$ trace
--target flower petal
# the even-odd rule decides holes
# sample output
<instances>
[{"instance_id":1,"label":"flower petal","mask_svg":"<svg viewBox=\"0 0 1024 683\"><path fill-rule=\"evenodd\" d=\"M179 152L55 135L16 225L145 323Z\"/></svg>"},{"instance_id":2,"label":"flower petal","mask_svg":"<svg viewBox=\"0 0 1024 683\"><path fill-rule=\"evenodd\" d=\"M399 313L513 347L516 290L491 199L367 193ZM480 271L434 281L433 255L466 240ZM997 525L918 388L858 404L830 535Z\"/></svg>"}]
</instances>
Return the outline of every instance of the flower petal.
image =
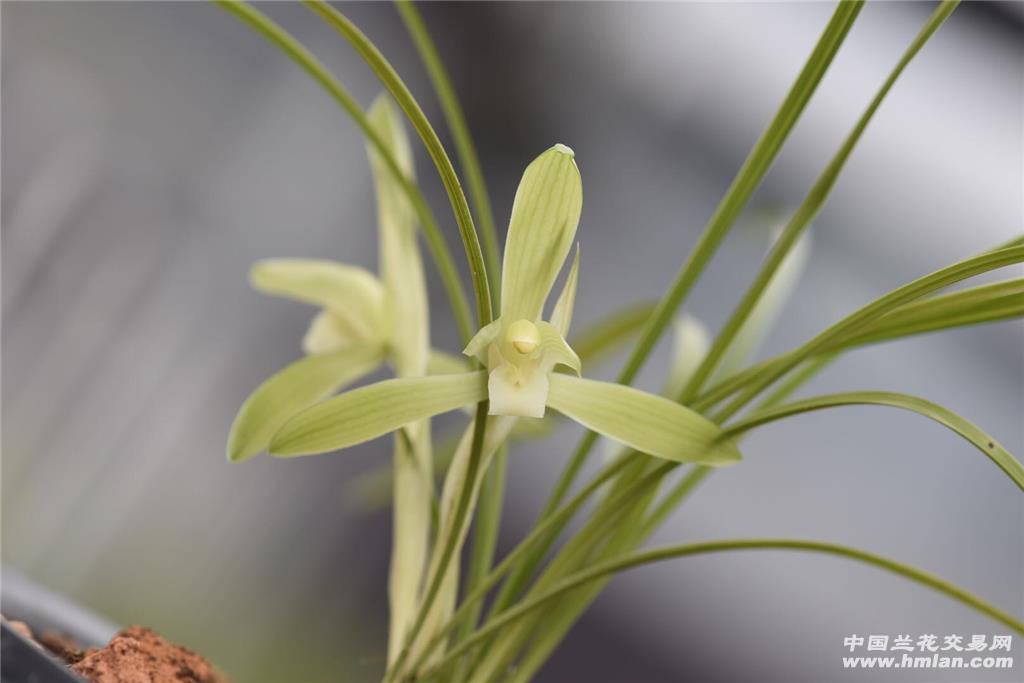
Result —
<instances>
[{"instance_id":1,"label":"flower petal","mask_svg":"<svg viewBox=\"0 0 1024 683\"><path fill-rule=\"evenodd\" d=\"M732 441L722 438L722 430L700 414L670 400L623 385L578 378L562 374L552 374L547 405L590 429L648 454L678 462L690 462L716 466L734 463L742 457Z\"/></svg>"},{"instance_id":2,"label":"flower petal","mask_svg":"<svg viewBox=\"0 0 1024 683\"><path fill-rule=\"evenodd\" d=\"M362 268L326 260L310 259L267 259L254 264L250 272L250 281L253 287L265 293L286 297L325 308L344 318L364 340L381 341L387 337L387 305L385 291L380 282L373 274Z\"/></svg>"},{"instance_id":3,"label":"flower petal","mask_svg":"<svg viewBox=\"0 0 1024 683\"><path fill-rule=\"evenodd\" d=\"M266 449L273 435L288 419L344 386L373 371L382 362L383 349L361 346L339 351L309 356L293 363L266 380L245 401L232 425L228 441L228 459L233 462L243 461Z\"/></svg>"},{"instance_id":4,"label":"flower petal","mask_svg":"<svg viewBox=\"0 0 1024 683\"><path fill-rule=\"evenodd\" d=\"M684 314L673 322L673 345L672 358L669 369L669 374L663 394L671 398L677 398L691 377L705 357L710 345L709 335L706 328L700 320L688 314Z\"/></svg>"},{"instance_id":5,"label":"flower petal","mask_svg":"<svg viewBox=\"0 0 1024 683\"><path fill-rule=\"evenodd\" d=\"M569 272L563 289L555 303L550 319L551 324L556 328L563 338L568 336L574 309L578 281L579 259L579 244L577 243L572 265Z\"/></svg>"},{"instance_id":6,"label":"flower petal","mask_svg":"<svg viewBox=\"0 0 1024 683\"><path fill-rule=\"evenodd\" d=\"M487 396L484 371L451 375L391 379L349 391L305 410L289 420L272 438L270 449L271 455L294 456L321 453L345 448L382 436L407 424L458 408L468 403L483 401Z\"/></svg>"},{"instance_id":7,"label":"flower petal","mask_svg":"<svg viewBox=\"0 0 1024 683\"><path fill-rule=\"evenodd\" d=\"M549 388L548 373L537 367L521 369L507 363L501 365L490 372L488 382L489 414L520 417L539 418L544 417Z\"/></svg>"},{"instance_id":8,"label":"flower petal","mask_svg":"<svg viewBox=\"0 0 1024 683\"><path fill-rule=\"evenodd\" d=\"M428 301L422 261L416 235L416 215L400 182L384 162L376 148L369 144L368 151L376 191L378 224L380 236L380 273L391 307L392 320L390 345L396 373L400 376L416 376L426 374L429 345ZM413 175L412 151L404 128L389 95L383 94L376 98L368 113L369 122L396 157L403 173L410 179Z\"/></svg>"},{"instance_id":9,"label":"flower petal","mask_svg":"<svg viewBox=\"0 0 1024 683\"><path fill-rule=\"evenodd\" d=\"M582 209L582 185L572 150L560 143L545 151L530 164L525 171L514 199L503 262L502 285L502 315L508 320L536 320L540 318L543 306L573 242Z\"/></svg>"},{"instance_id":10,"label":"flower petal","mask_svg":"<svg viewBox=\"0 0 1024 683\"><path fill-rule=\"evenodd\" d=\"M464 356L477 357L483 364L487 365L489 361L487 354L488 349L493 341L494 342L502 331L503 325L501 318L498 318L487 325L477 332L463 351Z\"/></svg>"},{"instance_id":11,"label":"flower petal","mask_svg":"<svg viewBox=\"0 0 1024 683\"><path fill-rule=\"evenodd\" d=\"M780 313L791 297L805 269L811 251L811 225L793 245L766 286L759 300L752 310L727 351L719 363L719 370L712 376L712 381L729 376L740 369L747 362L776 322ZM781 234L782 228L774 230L773 245Z\"/></svg>"},{"instance_id":12,"label":"flower petal","mask_svg":"<svg viewBox=\"0 0 1024 683\"><path fill-rule=\"evenodd\" d=\"M539 322L536 327L540 333L541 339L540 347L543 360L543 369L549 371L556 365L563 365L573 369L578 376L581 371L581 362L576 352L572 349L552 323L544 322Z\"/></svg>"},{"instance_id":13,"label":"flower petal","mask_svg":"<svg viewBox=\"0 0 1024 683\"><path fill-rule=\"evenodd\" d=\"M312 320L302 342L303 351L307 354L316 354L336 351L354 346L361 345L372 346L362 342L359 334L348 322L348 321L332 311L322 310Z\"/></svg>"}]
</instances>

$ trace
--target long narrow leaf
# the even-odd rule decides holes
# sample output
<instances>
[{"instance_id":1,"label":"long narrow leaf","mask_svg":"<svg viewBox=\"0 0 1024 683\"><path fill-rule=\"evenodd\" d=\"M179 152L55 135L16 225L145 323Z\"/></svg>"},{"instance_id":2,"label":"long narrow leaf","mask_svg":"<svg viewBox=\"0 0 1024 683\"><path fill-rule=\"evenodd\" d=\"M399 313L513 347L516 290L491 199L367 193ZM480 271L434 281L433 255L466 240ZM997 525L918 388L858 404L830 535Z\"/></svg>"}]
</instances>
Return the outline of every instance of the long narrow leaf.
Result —
<instances>
[{"instance_id":1,"label":"long narrow leaf","mask_svg":"<svg viewBox=\"0 0 1024 683\"><path fill-rule=\"evenodd\" d=\"M919 278L882 296L839 321L798 348L731 377L698 398L693 404L701 410L736 392L740 394L719 414L722 420L732 416L769 385L805 360L822 353L828 353L854 339L882 317L898 308L971 277L1024 261L1024 246L1014 246L989 251L961 261Z\"/></svg>"},{"instance_id":2,"label":"long narrow leaf","mask_svg":"<svg viewBox=\"0 0 1024 683\"><path fill-rule=\"evenodd\" d=\"M881 318L859 335L847 341L844 347L874 343L956 327L1001 321L1024 316L1024 279L1015 279L966 289L918 301L902 306Z\"/></svg>"},{"instance_id":3,"label":"long narrow leaf","mask_svg":"<svg viewBox=\"0 0 1024 683\"><path fill-rule=\"evenodd\" d=\"M438 172L447 193L459 230L468 262L477 305L478 327L486 326L493 318L486 267L470 209L457 174L439 138L412 94L395 70L371 40L364 34L341 12L322 0L304 0L303 4L339 33L360 55L377 76L404 112L422 140Z\"/></svg>"},{"instance_id":4,"label":"long narrow leaf","mask_svg":"<svg viewBox=\"0 0 1024 683\"><path fill-rule=\"evenodd\" d=\"M477 221L480 227L493 299L500 289L499 275L500 271L499 249L492 208L483 174L469 128L454 88L434 43L413 2L400 0L396 5L426 68L454 141L459 160L467 179L467 183ZM500 302L494 300L494 307L497 308Z\"/></svg>"},{"instance_id":5,"label":"long narrow leaf","mask_svg":"<svg viewBox=\"0 0 1024 683\"><path fill-rule=\"evenodd\" d=\"M414 207L450 301L457 326L465 342L472 336L473 327L465 293L452 257L430 209L417 187L402 174L400 165L385 143L370 124L360 105L336 77L304 46L290 34L260 11L240 0L212 0L218 5L254 29L293 60L321 85L352 119L363 134L380 154L393 174L400 178L403 189Z\"/></svg>"},{"instance_id":6,"label":"long narrow leaf","mask_svg":"<svg viewBox=\"0 0 1024 683\"><path fill-rule=\"evenodd\" d=\"M924 399L904 394L888 392L850 392L810 398L756 412L724 429L724 434L734 437L767 423L803 413L836 407L852 405L874 405L895 407L911 411L942 424L966 439L1004 471L1020 488L1024 491L1024 467L997 441L970 421L943 407Z\"/></svg>"},{"instance_id":7,"label":"long narrow leaf","mask_svg":"<svg viewBox=\"0 0 1024 683\"><path fill-rule=\"evenodd\" d=\"M945 595L1024 635L1024 623L972 594L934 575L882 556L837 544L805 540L779 539L742 539L677 545L640 552L607 561L569 576L547 591L506 611L448 652L438 665L424 673L420 680L431 679L441 667L461 656L487 638L526 615L571 591L589 583L634 567L687 556L742 550L794 550L826 554L847 558L877 567L902 576Z\"/></svg>"},{"instance_id":8,"label":"long narrow leaf","mask_svg":"<svg viewBox=\"0 0 1024 683\"><path fill-rule=\"evenodd\" d=\"M630 305L608 314L569 338L570 345L580 357L583 364L589 366L596 362L604 360L641 331L655 309L655 304L650 301Z\"/></svg>"},{"instance_id":9,"label":"long narrow leaf","mask_svg":"<svg viewBox=\"0 0 1024 683\"><path fill-rule=\"evenodd\" d=\"M904 69L957 7L959 0L941 3L906 50L838 150L816 181L772 248L762 266L712 345L704 361L680 397L681 402L689 403L715 369L768 290L774 277L812 220L825 204L841 172L874 115Z\"/></svg>"},{"instance_id":10,"label":"long narrow leaf","mask_svg":"<svg viewBox=\"0 0 1024 683\"><path fill-rule=\"evenodd\" d=\"M633 381L660 338L686 299L742 210L762 181L833 60L863 6L863 1L857 0L839 2L827 26L773 118L756 143L709 221L698 242L687 258L670 287L647 321L640 339L617 378L618 383L629 384ZM597 437L591 432L584 436L555 486L542 514L547 514L561 502L587 458Z\"/></svg>"}]
</instances>

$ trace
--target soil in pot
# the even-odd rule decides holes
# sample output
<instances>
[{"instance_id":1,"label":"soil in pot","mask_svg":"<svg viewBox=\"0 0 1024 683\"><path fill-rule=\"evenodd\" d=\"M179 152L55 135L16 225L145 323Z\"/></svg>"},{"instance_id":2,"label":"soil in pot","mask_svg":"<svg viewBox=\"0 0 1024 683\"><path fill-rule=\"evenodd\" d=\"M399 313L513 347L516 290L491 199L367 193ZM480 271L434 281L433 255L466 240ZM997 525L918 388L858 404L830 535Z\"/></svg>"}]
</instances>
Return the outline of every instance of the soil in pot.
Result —
<instances>
[{"instance_id":1,"label":"soil in pot","mask_svg":"<svg viewBox=\"0 0 1024 683\"><path fill-rule=\"evenodd\" d=\"M9 622L22 634L28 636L64 661L73 672L93 683L226 683L227 679L221 674L202 656L184 647L174 644L147 628L135 626L119 631L105 647L82 650L73 641L55 634L31 634L26 626L17 622Z\"/></svg>"}]
</instances>

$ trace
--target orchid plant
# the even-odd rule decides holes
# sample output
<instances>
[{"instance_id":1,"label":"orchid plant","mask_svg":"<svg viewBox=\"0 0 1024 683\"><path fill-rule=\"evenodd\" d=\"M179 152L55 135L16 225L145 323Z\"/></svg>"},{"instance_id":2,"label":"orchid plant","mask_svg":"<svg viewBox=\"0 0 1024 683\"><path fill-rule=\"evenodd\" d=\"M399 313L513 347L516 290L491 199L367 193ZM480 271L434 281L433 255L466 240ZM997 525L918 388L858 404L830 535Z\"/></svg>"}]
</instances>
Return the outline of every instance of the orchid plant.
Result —
<instances>
[{"instance_id":1,"label":"orchid plant","mask_svg":"<svg viewBox=\"0 0 1024 683\"><path fill-rule=\"evenodd\" d=\"M461 109L425 26L412 3L400 2L397 7L427 68L454 137L472 198L472 208L446 150L412 94L380 51L342 12L319 0L304 3L355 48L388 90L366 111L308 50L260 11L243 2L220 3L288 54L331 94L365 134L376 192L381 276L361 268L323 260L273 259L255 264L250 279L256 289L319 307L301 343L306 355L258 386L242 407L229 435L228 457L237 463L265 451L280 458L334 452L390 434L393 441L393 524L387 681L527 681L536 673L613 573L646 563L701 553L768 548L830 553L882 567L953 597L1023 634L1021 621L933 575L864 551L814 540L744 539L639 550L649 536L712 471L740 460L738 444L749 430L792 415L852 404L883 405L916 412L960 434L1024 490L1024 467L993 438L963 417L924 399L890 392L860 391L788 401L790 396L834 357L861 346L954 327L1024 316L1024 280L1016 278L939 294L945 288L979 274L1024 262L1024 239L1018 239L912 281L865 306L796 348L754 364L748 358L795 284L809 249L807 230L873 115L901 72L956 7L956 2L941 2L792 216L777 229L761 268L723 327L713 339L696 319L679 312L688 294L763 178L863 7L861 2L841 1L799 75L660 303L615 312L569 342L581 260L577 234L583 199L581 174L572 148L555 143L526 167L515 195L503 251L499 249L485 184ZM548 408L587 429L533 529L503 560L494 562L508 443L518 424L551 420ZM437 222L416 184L412 148L399 112L413 125L444 183L470 268L478 318L474 334L467 299ZM441 275L465 346L464 359L431 347L425 273L417 239L423 235ZM438 497L431 418L461 409L472 413L445 471ZM662 396L630 386L667 328L675 327L676 346ZM584 379L582 359L638 339L616 383ZM618 445L598 475L579 488L575 483L599 435ZM571 520L592 499L594 509L578 530L558 545ZM395 377L346 389L384 364ZM459 557L469 546L469 573L460 578ZM552 304L550 295L563 270L565 282ZM672 484L671 476L685 464L692 467Z\"/></svg>"}]
</instances>

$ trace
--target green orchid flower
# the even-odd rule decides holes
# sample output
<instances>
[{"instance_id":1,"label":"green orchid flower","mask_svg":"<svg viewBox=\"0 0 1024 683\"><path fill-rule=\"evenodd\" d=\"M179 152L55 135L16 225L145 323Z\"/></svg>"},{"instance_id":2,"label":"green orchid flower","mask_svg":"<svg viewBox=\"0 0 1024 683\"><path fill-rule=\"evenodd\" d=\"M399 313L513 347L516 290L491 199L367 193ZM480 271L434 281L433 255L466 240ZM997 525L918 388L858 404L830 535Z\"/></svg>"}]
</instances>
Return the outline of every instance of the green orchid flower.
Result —
<instances>
[{"instance_id":1,"label":"green orchid flower","mask_svg":"<svg viewBox=\"0 0 1024 683\"><path fill-rule=\"evenodd\" d=\"M417 220L400 182L375 147L367 146L376 193L380 251L380 278L362 268L316 259L275 259L258 262L251 270L251 284L267 294L283 296L319 307L301 343L306 356L265 381L243 405L230 432L228 454L232 462L246 459L266 449L275 433L288 419L387 362L398 377L419 378L440 367L442 372L452 368L451 360L430 350L426 285L417 240ZM429 418L409 419L394 439L393 480L393 546L389 585L389 663L398 655L398 645L415 618L430 539L430 508L433 497L433 458ZM414 178L413 156L402 123L388 96L381 95L367 112L367 118L407 179ZM462 371L467 365L462 360L455 371Z\"/></svg>"},{"instance_id":2,"label":"green orchid flower","mask_svg":"<svg viewBox=\"0 0 1024 683\"><path fill-rule=\"evenodd\" d=\"M270 454L287 457L320 453L345 448L399 429L405 424L489 399L491 415L521 418L541 418L548 407L594 431L644 453L674 461L719 465L734 463L741 457L733 442L722 438L719 427L698 413L668 399L627 386L581 378L579 358L565 340L571 321L578 281L578 250L564 287L547 321L541 314L574 241L582 209L582 184L573 151L560 143L545 151L526 168L514 200L503 263L500 316L476 334L463 353L478 358L487 370L423 377L397 378L352 390L303 410L286 422L271 439ZM555 371L559 365L574 371L572 375Z\"/></svg>"},{"instance_id":3,"label":"green orchid flower","mask_svg":"<svg viewBox=\"0 0 1024 683\"><path fill-rule=\"evenodd\" d=\"M380 278L363 268L321 259L269 259L255 263L250 272L250 284L259 291L317 306L320 310L313 318L301 343L306 356L273 375L250 395L235 418L228 440L228 459L233 462L244 461L267 449L272 436L289 418L379 368L385 361L394 367L396 374L409 376L424 375L429 369L428 309L420 256L415 239L415 218L411 209L374 149L368 150L378 198L378 223L380 238ZM413 161L409 142L388 98L379 96L367 115L407 176L413 177Z\"/></svg>"}]
</instances>

